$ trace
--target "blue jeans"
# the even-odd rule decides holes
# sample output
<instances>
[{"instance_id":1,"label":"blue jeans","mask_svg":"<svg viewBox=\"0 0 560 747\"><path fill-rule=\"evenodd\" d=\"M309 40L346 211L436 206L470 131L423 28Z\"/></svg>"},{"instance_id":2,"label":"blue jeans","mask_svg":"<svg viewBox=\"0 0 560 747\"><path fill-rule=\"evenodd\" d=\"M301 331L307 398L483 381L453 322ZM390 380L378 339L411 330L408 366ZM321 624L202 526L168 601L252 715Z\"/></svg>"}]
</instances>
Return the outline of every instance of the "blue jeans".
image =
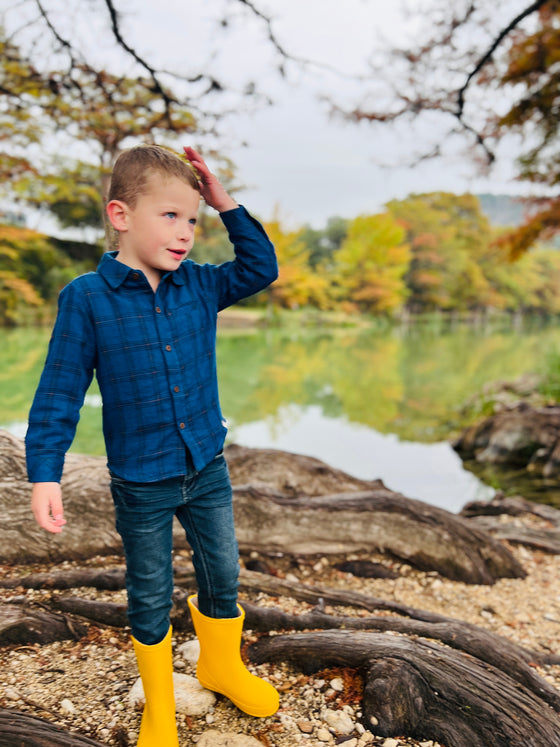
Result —
<instances>
[{"instance_id":1,"label":"blue jeans","mask_svg":"<svg viewBox=\"0 0 560 747\"><path fill-rule=\"evenodd\" d=\"M191 549L198 588L198 606L203 615L216 618L232 618L238 616L237 599L239 564L233 517L232 492L226 460L221 452L201 471L197 473L189 457L186 475L152 483L137 483L124 480L111 473L111 490L115 506L117 529L122 538L126 561L126 585L128 596L128 614L133 636L146 646L162 641L169 629L173 587L172 550L172 526L175 515L184 529Z\"/></svg>"}]
</instances>

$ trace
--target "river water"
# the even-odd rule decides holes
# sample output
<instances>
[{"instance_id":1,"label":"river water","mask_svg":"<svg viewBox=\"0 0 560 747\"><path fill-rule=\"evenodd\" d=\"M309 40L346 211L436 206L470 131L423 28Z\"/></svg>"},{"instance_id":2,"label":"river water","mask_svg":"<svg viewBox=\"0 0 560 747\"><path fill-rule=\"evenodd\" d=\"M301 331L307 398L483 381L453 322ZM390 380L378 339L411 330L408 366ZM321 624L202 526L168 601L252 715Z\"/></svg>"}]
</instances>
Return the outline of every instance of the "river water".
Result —
<instances>
[{"instance_id":1,"label":"river water","mask_svg":"<svg viewBox=\"0 0 560 747\"><path fill-rule=\"evenodd\" d=\"M276 448L312 456L364 479L381 478L389 488L455 512L468 501L492 497L495 489L465 468L449 443L460 427L462 405L488 382L515 379L524 374L540 370L549 351L560 351L560 325L474 326L431 323L369 331L310 329L239 331L224 330L218 337L218 360L222 410L229 423L228 441L252 447ZM25 432L27 414L46 353L49 331L42 329L0 330L0 426L22 436ZM86 398L72 451L95 454L104 454L101 430L101 400L94 383ZM523 487L514 483L506 486L511 493ZM540 499L555 503L555 496L544 494Z\"/></svg>"}]
</instances>

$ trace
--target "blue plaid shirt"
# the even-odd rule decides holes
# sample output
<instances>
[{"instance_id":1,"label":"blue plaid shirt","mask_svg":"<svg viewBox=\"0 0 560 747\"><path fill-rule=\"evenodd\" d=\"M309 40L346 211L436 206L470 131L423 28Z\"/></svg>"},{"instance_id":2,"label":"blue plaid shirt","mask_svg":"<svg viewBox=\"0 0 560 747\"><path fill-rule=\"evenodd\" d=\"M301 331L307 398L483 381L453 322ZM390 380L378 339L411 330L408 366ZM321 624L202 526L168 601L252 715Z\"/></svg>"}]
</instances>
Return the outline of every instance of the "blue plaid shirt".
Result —
<instances>
[{"instance_id":1,"label":"blue plaid shirt","mask_svg":"<svg viewBox=\"0 0 560 747\"><path fill-rule=\"evenodd\" d=\"M66 453L73 440L84 397L95 370L103 401L103 428L110 470L120 477L137 482L154 482L186 473L186 447L197 470L202 469L223 447L226 429L219 404L215 352L217 312L269 285L278 276L274 248L259 223L242 207L220 214L235 249L236 259L217 266L185 260L177 270L164 275L155 294L143 273L118 262L115 251L104 254L96 271L77 278L64 288L59 297L59 309L41 379L31 408L26 439L27 468L30 482L60 482Z\"/></svg>"}]
</instances>

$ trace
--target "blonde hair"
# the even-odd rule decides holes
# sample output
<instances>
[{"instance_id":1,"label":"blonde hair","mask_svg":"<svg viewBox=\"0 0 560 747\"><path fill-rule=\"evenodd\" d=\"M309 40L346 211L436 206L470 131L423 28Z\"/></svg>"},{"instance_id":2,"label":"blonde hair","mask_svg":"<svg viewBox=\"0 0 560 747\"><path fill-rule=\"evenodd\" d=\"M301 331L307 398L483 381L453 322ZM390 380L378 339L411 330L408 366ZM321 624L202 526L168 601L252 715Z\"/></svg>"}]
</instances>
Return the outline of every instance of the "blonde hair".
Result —
<instances>
[{"instance_id":1,"label":"blonde hair","mask_svg":"<svg viewBox=\"0 0 560 747\"><path fill-rule=\"evenodd\" d=\"M139 197L146 191L148 180L154 173L158 173L165 177L174 176L189 184L195 190L200 191L200 186L196 175L191 165L171 150L161 146L148 144L133 147L122 152L115 161L112 173L107 201L118 200L127 203L130 207L134 208Z\"/></svg>"}]
</instances>

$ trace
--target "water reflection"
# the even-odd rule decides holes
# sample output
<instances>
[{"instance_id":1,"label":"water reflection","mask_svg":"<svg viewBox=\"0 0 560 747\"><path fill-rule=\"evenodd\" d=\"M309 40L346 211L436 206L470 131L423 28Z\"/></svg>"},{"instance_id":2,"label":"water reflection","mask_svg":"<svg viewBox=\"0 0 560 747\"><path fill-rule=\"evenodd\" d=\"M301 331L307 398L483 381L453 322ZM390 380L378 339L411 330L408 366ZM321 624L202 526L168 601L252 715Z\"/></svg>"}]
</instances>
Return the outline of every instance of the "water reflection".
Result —
<instances>
[{"instance_id":1,"label":"water reflection","mask_svg":"<svg viewBox=\"0 0 560 747\"><path fill-rule=\"evenodd\" d=\"M467 471L447 442L458 430L460 406L490 381L514 379L539 367L541 352L560 348L560 326L541 326L506 329L417 325L377 331L286 329L234 333L224 332L218 336L218 359L222 410L232 425L230 439L251 446L271 447L309 454L367 480L380 477L389 487L455 511L470 500L486 497L491 491L484 485L501 486L499 479ZM49 330L0 330L0 425L22 436L31 399L37 385L48 344ZM86 398L72 451L85 453L104 454L98 387L94 383Z\"/></svg>"},{"instance_id":2,"label":"water reflection","mask_svg":"<svg viewBox=\"0 0 560 747\"><path fill-rule=\"evenodd\" d=\"M386 486L412 498L416 498L456 513L469 501L489 499L495 491L483 483L471 472L465 470L460 459L447 442L440 442L427 444L400 440L395 434L382 434L366 426L349 422L346 417L330 418L317 406L302 408L293 405L280 408L275 417L232 427L229 439L247 447L275 448L316 457L337 468L364 479L381 478Z\"/></svg>"}]
</instances>

